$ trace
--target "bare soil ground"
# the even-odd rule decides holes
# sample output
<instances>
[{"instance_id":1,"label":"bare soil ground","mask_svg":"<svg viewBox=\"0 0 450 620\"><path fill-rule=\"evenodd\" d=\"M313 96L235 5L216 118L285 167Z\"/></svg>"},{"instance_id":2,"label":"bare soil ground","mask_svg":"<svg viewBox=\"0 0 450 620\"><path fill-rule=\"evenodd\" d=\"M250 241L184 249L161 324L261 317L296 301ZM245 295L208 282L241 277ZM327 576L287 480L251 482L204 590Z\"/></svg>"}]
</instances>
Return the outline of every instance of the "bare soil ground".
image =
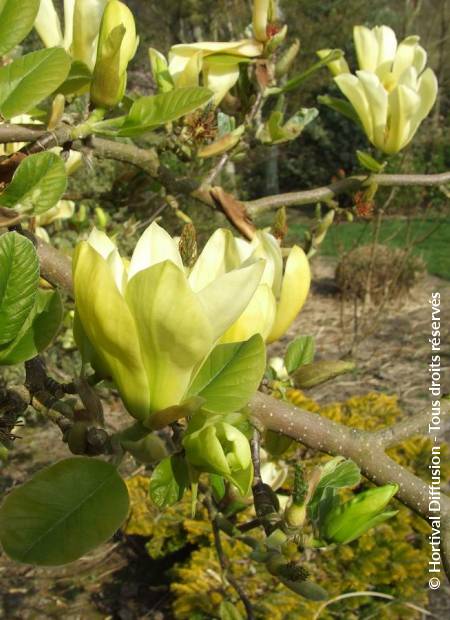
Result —
<instances>
[{"instance_id":1,"label":"bare soil ground","mask_svg":"<svg viewBox=\"0 0 450 620\"><path fill-rule=\"evenodd\" d=\"M141 541L119 535L117 539L86 558L62 568L44 569L15 564L1 554L0 559L0 617L9 620L38 620L43 619L86 620L106 619L129 620L139 619L170 620L170 597L164 572L168 565L149 561ZM311 396L322 403L343 400L352 395L376 391L398 394L405 413L412 413L427 406L429 378L428 365L430 354L429 342L431 315L428 300L433 291L441 292L442 322L442 341L448 345L442 351L443 392L450 392L450 355L449 344L450 282L428 275L414 289L408 297L382 310L379 325L375 323L377 309L372 309L370 316L371 334L351 354L357 364L357 372L343 376L310 391ZM339 358L348 352L352 341L351 308L346 304L344 319L346 334L342 335L342 307L332 283L335 261L321 258L314 263L315 283L310 298L288 337L298 334L313 334L316 339L317 359ZM9 462L0 474L0 495L50 462L69 455L66 446L60 441L60 430L50 424L40 423L21 429L22 439L18 440ZM443 588L430 600L430 610L440 619L449 618L448 589ZM120 407L113 404L108 416L113 427L120 423ZM273 352L281 352L281 345L276 345Z\"/></svg>"}]
</instances>

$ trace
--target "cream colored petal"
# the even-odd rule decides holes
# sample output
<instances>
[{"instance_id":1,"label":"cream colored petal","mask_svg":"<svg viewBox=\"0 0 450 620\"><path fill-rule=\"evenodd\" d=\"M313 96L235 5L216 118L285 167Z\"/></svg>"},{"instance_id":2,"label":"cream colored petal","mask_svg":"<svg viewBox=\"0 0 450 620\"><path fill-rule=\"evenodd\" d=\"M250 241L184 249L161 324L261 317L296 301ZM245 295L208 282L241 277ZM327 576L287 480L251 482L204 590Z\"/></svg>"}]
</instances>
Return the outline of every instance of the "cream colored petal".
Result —
<instances>
[{"instance_id":1,"label":"cream colored petal","mask_svg":"<svg viewBox=\"0 0 450 620\"><path fill-rule=\"evenodd\" d=\"M342 57L337 60L333 61L327 63L327 66L334 77L342 73L350 73L350 69L348 64L343 55ZM333 50L330 48L326 49L322 49L317 52L318 57L322 60L328 56Z\"/></svg>"},{"instance_id":2,"label":"cream colored petal","mask_svg":"<svg viewBox=\"0 0 450 620\"><path fill-rule=\"evenodd\" d=\"M388 94L384 87L381 83L377 75L364 71L358 71L357 75L364 89L369 106L371 117L371 121L373 129L373 143L379 148L383 149L387 122L388 102Z\"/></svg>"},{"instance_id":3,"label":"cream colored petal","mask_svg":"<svg viewBox=\"0 0 450 620\"><path fill-rule=\"evenodd\" d=\"M109 265L89 243L81 242L77 247L74 258L74 286L76 310L87 337L101 361L115 382L127 409L135 417L142 420L147 419L150 409L150 394L140 350L135 322L125 301L117 288Z\"/></svg>"},{"instance_id":4,"label":"cream colored petal","mask_svg":"<svg viewBox=\"0 0 450 620\"><path fill-rule=\"evenodd\" d=\"M411 130L411 124L412 120L416 115L420 105L420 98L418 94L407 86L401 84L389 95L389 117L388 124L389 128L385 145L384 152L391 154L395 153L402 149L407 144Z\"/></svg>"},{"instance_id":5,"label":"cream colored petal","mask_svg":"<svg viewBox=\"0 0 450 620\"><path fill-rule=\"evenodd\" d=\"M335 77L334 80L342 92L349 100L358 115L359 118L370 141L373 141L373 129L372 116L367 98L362 84L356 76L349 74L342 74Z\"/></svg>"},{"instance_id":6,"label":"cream colored petal","mask_svg":"<svg viewBox=\"0 0 450 620\"><path fill-rule=\"evenodd\" d=\"M74 8L76 0L64 0L64 47L67 51L71 47L74 31L73 24Z\"/></svg>"},{"instance_id":7,"label":"cream colored petal","mask_svg":"<svg viewBox=\"0 0 450 620\"><path fill-rule=\"evenodd\" d=\"M268 16L270 5L271 0L253 0L253 15L252 22L254 35L257 40L263 42L267 41L269 37L268 38L267 32Z\"/></svg>"},{"instance_id":8,"label":"cream colored petal","mask_svg":"<svg viewBox=\"0 0 450 620\"><path fill-rule=\"evenodd\" d=\"M421 123L429 114L436 100L438 89L438 84L436 76L432 70L433 69L427 68L423 73L418 82L417 92L420 100L419 105L415 114L411 121L410 130L407 142L408 142L412 139Z\"/></svg>"},{"instance_id":9,"label":"cream colored petal","mask_svg":"<svg viewBox=\"0 0 450 620\"><path fill-rule=\"evenodd\" d=\"M248 57L256 57L262 54L263 48L263 44L258 42L253 39L244 39L244 40L225 42L201 42L189 44L180 44L172 46L170 52L170 56L190 56L195 51L201 50L205 55L217 53L226 53Z\"/></svg>"},{"instance_id":10,"label":"cream colored petal","mask_svg":"<svg viewBox=\"0 0 450 620\"><path fill-rule=\"evenodd\" d=\"M218 278L199 292L197 295L203 306L211 324L213 332L213 340L217 341L238 318L244 312L260 283L264 268L264 261L259 260L250 265L237 269Z\"/></svg>"},{"instance_id":11,"label":"cream colored petal","mask_svg":"<svg viewBox=\"0 0 450 620\"><path fill-rule=\"evenodd\" d=\"M276 298L280 295L283 273L283 260L281 250L279 243L274 236L266 232L262 231L256 234L253 243L255 249L253 256L257 258L263 258L266 262L265 268L261 282L270 285Z\"/></svg>"},{"instance_id":12,"label":"cream colored petal","mask_svg":"<svg viewBox=\"0 0 450 620\"><path fill-rule=\"evenodd\" d=\"M277 308L275 321L267 342L272 342L282 337L295 319L305 302L309 291L311 279L311 273L308 260L303 250L297 246L293 246L287 260L282 286L281 294L277 304Z\"/></svg>"},{"instance_id":13,"label":"cream colored petal","mask_svg":"<svg viewBox=\"0 0 450 620\"><path fill-rule=\"evenodd\" d=\"M188 61L185 65L183 71L178 73L174 81L177 88L198 86L199 82L199 76L203 66L203 59L202 52L199 51L192 54Z\"/></svg>"},{"instance_id":14,"label":"cream colored petal","mask_svg":"<svg viewBox=\"0 0 450 620\"><path fill-rule=\"evenodd\" d=\"M129 279L131 279L136 273L163 261L169 260L183 270L183 263L177 245L170 235L154 221L144 232L141 236L136 245L131 260L129 271Z\"/></svg>"},{"instance_id":15,"label":"cream colored petal","mask_svg":"<svg viewBox=\"0 0 450 620\"><path fill-rule=\"evenodd\" d=\"M214 101L217 106L223 98L236 83L239 77L239 64L233 65L224 65L216 63L204 61L204 85L214 93Z\"/></svg>"},{"instance_id":16,"label":"cream colored petal","mask_svg":"<svg viewBox=\"0 0 450 620\"><path fill-rule=\"evenodd\" d=\"M46 47L63 46L63 37L62 35L60 21L52 0L41 0L39 10L35 22L35 28Z\"/></svg>"},{"instance_id":17,"label":"cream colored petal","mask_svg":"<svg viewBox=\"0 0 450 620\"><path fill-rule=\"evenodd\" d=\"M427 60L427 53L423 47L417 44L416 48L413 61L413 65L419 75L425 68Z\"/></svg>"},{"instance_id":18,"label":"cream colored petal","mask_svg":"<svg viewBox=\"0 0 450 620\"><path fill-rule=\"evenodd\" d=\"M83 61L92 71L95 65L98 37L102 15L108 0L75 0L73 37L72 54L74 59Z\"/></svg>"},{"instance_id":19,"label":"cream colored petal","mask_svg":"<svg viewBox=\"0 0 450 620\"><path fill-rule=\"evenodd\" d=\"M276 302L271 287L266 284L261 284L257 289L248 306L237 320L227 331L221 339L221 343L236 342L242 342L247 340L255 334L259 332L265 341L270 333L275 319L276 309Z\"/></svg>"},{"instance_id":20,"label":"cream colored petal","mask_svg":"<svg viewBox=\"0 0 450 620\"><path fill-rule=\"evenodd\" d=\"M231 231L224 229L217 229L207 242L197 260L189 276L189 282L192 289L196 292L201 290L218 277L238 267L241 262L236 243Z\"/></svg>"},{"instance_id":21,"label":"cream colored petal","mask_svg":"<svg viewBox=\"0 0 450 620\"><path fill-rule=\"evenodd\" d=\"M395 33L392 29L386 26L380 26L373 29L378 45L378 52L376 72L381 80L385 75L391 71L397 48L397 41Z\"/></svg>"},{"instance_id":22,"label":"cream colored petal","mask_svg":"<svg viewBox=\"0 0 450 620\"><path fill-rule=\"evenodd\" d=\"M152 395L151 402L152 411L162 409L180 403L191 381L193 367L203 361L210 351L213 345L212 329L202 305L188 285L184 272L171 261L166 260L141 271L129 280L126 291L126 298L132 313L135 318L145 366Z\"/></svg>"},{"instance_id":23,"label":"cream colored petal","mask_svg":"<svg viewBox=\"0 0 450 620\"><path fill-rule=\"evenodd\" d=\"M114 280L119 291L122 295L124 294L127 282L127 274L124 265L123 261L117 249L110 253L106 260L111 270Z\"/></svg>"},{"instance_id":24,"label":"cream colored petal","mask_svg":"<svg viewBox=\"0 0 450 620\"><path fill-rule=\"evenodd\" d=\"M416 51L418 46L419 36L409 36L402 41L399 45L397 51L394 61L392 70L394 77L398 80L404 71L411 66L414 66L414 61L416 57Z\"/></svg>"},{"instance_id":25,"label":"cream colored petal","mask_svg":"<svg viewBox=\"0 0 450 620\"><path fill-rule=\"evenodd\" d=\"M111 253L115 251L117 247L103 231L101 231L94 227L89 236L87 241L90 246L101 256L106 260Z\"/></svg>"},{"instance_id":26,"label":"cream colored petal","mask_svg":"<svg viewBox=\"0 0 450 620\"><path fill-rule=\"evenodd\" d=\"M354 41L355 45L359 68L363 70L374 72L376 71L379 52L379 45L376 37L374 31L364 26L355 26L353 30Z\"/></svg>"}]
</instances>

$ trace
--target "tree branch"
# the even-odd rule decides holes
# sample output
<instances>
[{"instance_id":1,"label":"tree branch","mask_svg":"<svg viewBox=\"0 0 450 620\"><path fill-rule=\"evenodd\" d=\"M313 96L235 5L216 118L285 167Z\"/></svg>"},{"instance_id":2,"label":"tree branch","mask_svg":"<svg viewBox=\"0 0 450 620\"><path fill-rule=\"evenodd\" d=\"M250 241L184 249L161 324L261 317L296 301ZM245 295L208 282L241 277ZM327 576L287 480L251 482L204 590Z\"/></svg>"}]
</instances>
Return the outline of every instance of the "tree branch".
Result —
<instances>
[{"instance_id":1,"label":"tree branch","mask_svg":"<svg viewBox=\"0 0 450 620\"><path fill-rule=\"evenodd\" d=\"M70 148L76 150L85 151L90 149L95 156L115 160L134 165L162 183L169 193L189 194L194 198L215 209L214 202L209 192L211 188L206 184L200 184L193 178L176 178L170 170L159 164L157 153L154 149L143 149L133 144L89 136L86 140L76 140ZM298 206L311 204L332 199L343 193L352 193L361 188L368 179L367 175L349 177L325 186L312 189L269 196L255 200L243 202L249 216L253 217L282 206ZM32 126L7 124L1 124L0 129L0 143L21 142L33 142L32 146L26 147L26 152L30 153L60 145L83 135L82 129L86 124L74 128L62 126L53 132L48 132L42 127L38 129ZM413 186L442 186L450 182L450 171L438 174L376 174L369 177L380 186L396 187Z\"/></svg>"},{"instance_id":2,"label":"tree branch","mask_svg":"<svg viewBox=\"0 0 450 620\"><path fill-rule=\"evenodd\" d=\"M362 187L368 176L353 176L328 185L310 190L299 191L269 196L260 199L244 202L249 215L253 217L274 209L284 206L294 206L307 205L332 199L343 193L353 193ZM438 174L374 174L370 178L380 186L437 186L444 185L450 182L450 171Z\"/></svg>"},{"instance_id":3,"label":"tree branch","mask_svg":"<svg viewBox=\"0 0 450 620\"><path fill-rule=\"evenodd\" d=\"M393 438L386 438L390 429L385 430L385 443L380 442L380 432L371 433L344 426L314 413L309 412L261 393L256 393L250 404L251 416L257 426L285 434L313 449L335 455L341 455L352 460L359 465L364 475L378 485L396 482L399 486L397 498L425 519L428 519L429 497L429 485L387 456L384 451L387 446L393 445ZM410 433L406 433L406 422L394 426L395 443L417 433L419 426L423 429L423 418L420 424L414 423ZM450 498L442 494L441 502L443 526L450 527Z\"/></svg>"}]
</instances>

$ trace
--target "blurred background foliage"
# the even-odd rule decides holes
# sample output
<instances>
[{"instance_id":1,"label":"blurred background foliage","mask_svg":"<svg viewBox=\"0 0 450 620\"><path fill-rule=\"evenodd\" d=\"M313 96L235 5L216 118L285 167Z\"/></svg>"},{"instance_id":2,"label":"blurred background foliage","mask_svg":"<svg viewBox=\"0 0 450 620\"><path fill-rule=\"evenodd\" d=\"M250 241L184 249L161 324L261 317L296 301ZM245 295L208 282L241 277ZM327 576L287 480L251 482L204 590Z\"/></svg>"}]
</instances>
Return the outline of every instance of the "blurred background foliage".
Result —
<instances>
[{"instance_id":1,"label":"blurred background foliage","mask_svg":"<svg viewBox=\"0 0 450 620\"><path fill-rule=\"evenodd\" d=\"M438 76L440 88L437 103L408 148L388 161L386 172L421 173L441 172L450 169L450 90L450 0L384 0L374 3L363 0L280 0L280 18L289 25L289 40L300 38L301 48L291 71L292 75L308 68L316 59L316 50L323 48L344 48L351 66L355 67L352 34L353 24L364 24L370 27L383 23L394 28L399 39L410 34L418 34L429 55L429 64ZM243 199L254 199L268 194L312 188L361 171L355 154L358 148L380 157L368 144L362 132L350 121L317 102L317 96L325 94L336 96L338 92L327 70L323 69L287 97L288 115L303 107L318 107L320 116L297 139L281 146L267 147L254 142L238 161L229 163L216 181ZM72 178L68 197L76 201L77 209L73 218L63 225L69 236L56 242L69 247L76 235L89 227L92 220L112 234L120 232L126 251L127 239L132 247L136 236L153 218L160 217L172 232L179 233L184 223L176 207L193 220L202 238L218 225L227 226L226 218L185 196L176 196L178 203L167 204L160 187L143 173L118 163L96 161L94 167L88 159L87 164ZM191 0L163 3L138 0L126 0L135 14L141 41L137 55L129 68L129 88L132 93L151 94L154 90L147 50L151 45L166 54L172 44L200 40L226 40L245 36L251 20L251 0ZM381 242L398 247L413 246L413 252L425 259L429 272L450 279L450 257L446 249L450 240L450 223L448 219L448 196L438 188L405 187L399 189L381 188L376 195L375 209L382 213ZM369 243L372 233L372 218L349 224L342 213L335 222L321 249L326 254L339 257L360 242ZM314 205L289 210L290 240L297 242L314 222ZM164 163L181 175L201 174L188 163L163 155ZM275 215L269 212L255 221L260 226L272 225ZM340 197L340 207L352 208L352 196ZM37 37L32 36L30 46L38 45ZM140 146L146 146L145 138L140 138Z\"/></svg>"}]
</instances>

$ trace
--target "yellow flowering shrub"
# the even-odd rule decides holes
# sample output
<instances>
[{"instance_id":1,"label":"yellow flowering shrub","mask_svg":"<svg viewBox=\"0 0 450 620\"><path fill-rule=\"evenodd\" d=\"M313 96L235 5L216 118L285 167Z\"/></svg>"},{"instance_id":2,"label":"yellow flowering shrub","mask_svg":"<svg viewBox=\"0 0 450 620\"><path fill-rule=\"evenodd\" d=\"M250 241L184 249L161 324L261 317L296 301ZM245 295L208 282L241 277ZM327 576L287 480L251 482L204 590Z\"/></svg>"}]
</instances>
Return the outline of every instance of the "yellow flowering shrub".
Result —
<instances>
[{"instance_id":1,"label":"yellow flowering shrub","mask_svg":"<svg viewBox=\"0 0 450 620\"><path fill-rule=\"evenodd\" d=\"M327 589L331 597L347 592L374 590L394 596L398 602L385 601L371 597L345 599L327 607L320 615L320 620L331 620L337 617L347 620L358 620L374 614L380 620L399 620L421 618L419 613L401 603L408 602L427 607L428 525L405 507L398 503L399 515L362 536L351 544L308 552L307 566L312 579ZM151 557L156 559L190 544L196 547L186 560L174 566L170 572L171 590L174 596L173 609L176 620L205 620L218 618L218 609L223 600L233 601L244 615L242 606L234 590L222 577L206 512L199 506L196 518L191 518L191 498L189 493L176 505L161 512L150 503L147 492L149 478L138 476L127 481L133 508L124 532L148 537L147 549ZM287 589L261 565L249 558L249 547L222 534L224 551L230 560L230 569L254 604L256 618L276 620L312 620L319 604L302 599ZM299 390L288 389L285 398L296 405L344 424L367 430L374 430L393 423L402 416L397 397L384 394L371 393L321 407ZM427 438L418 436L389 451L394 459L422 476L428 475L428 461L431 444ZM327 457L318 454L306 462L308 468ZM239 522L253 518L250 508L239 515ZM296 454L287 458L292 464L304 450L300 446ZM450 474L448 466L443 476Z\"/></svg>"}]
</instances>

